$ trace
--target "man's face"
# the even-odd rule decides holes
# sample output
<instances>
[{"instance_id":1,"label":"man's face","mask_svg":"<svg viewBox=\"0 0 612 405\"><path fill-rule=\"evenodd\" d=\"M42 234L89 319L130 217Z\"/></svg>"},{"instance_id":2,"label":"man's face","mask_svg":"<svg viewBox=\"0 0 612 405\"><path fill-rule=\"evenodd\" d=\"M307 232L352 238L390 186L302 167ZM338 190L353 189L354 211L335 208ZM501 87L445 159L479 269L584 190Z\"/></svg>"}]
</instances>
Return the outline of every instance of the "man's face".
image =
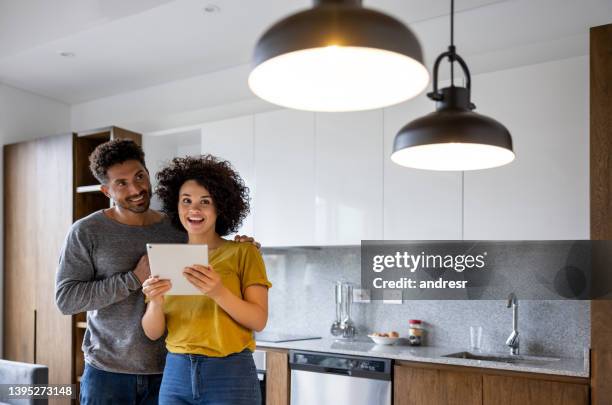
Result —
<instances>
[{"instance_id":1,"label":"man's face","mask_svg":"<svg viewBox=\"0 0 612 405\"><path fill-rule=\"evenodd\" d=\"M129 160L122 163L116 164L107 169L107 183L102 186L102 192L114 201L117 206L135 213L143 213L147 211L150 205L151 191L151 185L148 173L145 167L138 160Z\"/></svg>"}]
</instances>

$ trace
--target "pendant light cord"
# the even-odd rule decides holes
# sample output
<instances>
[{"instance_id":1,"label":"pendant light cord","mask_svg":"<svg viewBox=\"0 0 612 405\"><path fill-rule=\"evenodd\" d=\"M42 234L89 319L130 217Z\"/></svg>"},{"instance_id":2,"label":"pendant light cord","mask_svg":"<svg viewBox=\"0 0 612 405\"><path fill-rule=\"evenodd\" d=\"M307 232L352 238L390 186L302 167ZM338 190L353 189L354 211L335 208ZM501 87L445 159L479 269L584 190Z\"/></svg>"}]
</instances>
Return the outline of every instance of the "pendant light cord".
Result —
<instances>
[{"instance_id":1,"label":"pendant light cord","mask_svg":"<svg viewBox=\"0 0 612 405\"><path fill-rule=\"evenodd\" d=\"M451 87L454 87L454 62L458 63L463 73L465 81L465 86L469 91L471 88L471 76L467 65L463 59L456 52L454 44L454 0L451 0L450 33L451 42L446 52L444 52L437 57L434 63L433 70L433 91L426 94L429 98L435 101L443 101L443 95L438 90L438 71L440 63L445 59L449 60L451 67ZM474 110L475 106L470 102L470 108Z\"/></svg>"},{"instance_id":2,"label":"pendant light cord","mask_svg":"<svg viewBox=\"0 0 612 405\"><path fill-rule=\"evenodd\" d=\"M453 46L454 46L454 0L451 0L451 9L450 28L450 45Z\"/></svg>"},{"instance_id":3,"label":"pendant light cord","mask_svg":"<svg viewBox=\"0 0 612 405\"><path fill-rule=\"evenodd\" d=\"M455 53L454 38L454 0L451 0L451 5L450 28L450 44L449 49L450 55L449 55L451 79L451 87L454 87L454 63L455 59L454 57Z\"/></svg>"}]
</instances>

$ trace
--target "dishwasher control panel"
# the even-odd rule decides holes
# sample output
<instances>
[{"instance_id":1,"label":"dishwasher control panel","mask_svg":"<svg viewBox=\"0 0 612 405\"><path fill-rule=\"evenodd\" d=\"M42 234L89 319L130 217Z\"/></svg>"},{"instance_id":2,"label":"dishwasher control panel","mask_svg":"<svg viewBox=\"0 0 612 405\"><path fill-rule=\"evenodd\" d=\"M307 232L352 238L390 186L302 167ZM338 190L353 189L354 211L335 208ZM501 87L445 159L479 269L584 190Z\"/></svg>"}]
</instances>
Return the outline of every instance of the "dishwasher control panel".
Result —
<instances>
[{"instance_id":1,"label":"dishwasher control panel","mask_svg":"<svg viewBox=\"0 0 612 405\"><path fill-rule=\"evenodd\" d=\"M391 374L392 359L373 358L329 353L325 353L298 351L290 351L290 367L313 371L344 372L351 375L355 372L367 372L368 374L382 376Z\"/></svg>"}]
</instances>

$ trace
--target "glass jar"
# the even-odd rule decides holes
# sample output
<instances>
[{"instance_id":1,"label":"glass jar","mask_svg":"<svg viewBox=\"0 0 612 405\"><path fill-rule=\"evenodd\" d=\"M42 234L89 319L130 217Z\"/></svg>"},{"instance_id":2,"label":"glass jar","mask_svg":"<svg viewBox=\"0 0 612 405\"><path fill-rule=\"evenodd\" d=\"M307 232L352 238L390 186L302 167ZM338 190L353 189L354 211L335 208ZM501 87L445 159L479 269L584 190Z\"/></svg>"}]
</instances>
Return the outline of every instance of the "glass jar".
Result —
<instances>
[{"instance_id":1,"label":"glass jar","mask_svg":"<svg viewBox=\"0 0 612 405\"><path fill-rule=\"evenodd\" d=\"M410 319L409 322L409 330L408 341L409 345L414 346L419 346L423 343L423 339L424 329L422 325L422 320Z\"/></svg>"}]
</instances>

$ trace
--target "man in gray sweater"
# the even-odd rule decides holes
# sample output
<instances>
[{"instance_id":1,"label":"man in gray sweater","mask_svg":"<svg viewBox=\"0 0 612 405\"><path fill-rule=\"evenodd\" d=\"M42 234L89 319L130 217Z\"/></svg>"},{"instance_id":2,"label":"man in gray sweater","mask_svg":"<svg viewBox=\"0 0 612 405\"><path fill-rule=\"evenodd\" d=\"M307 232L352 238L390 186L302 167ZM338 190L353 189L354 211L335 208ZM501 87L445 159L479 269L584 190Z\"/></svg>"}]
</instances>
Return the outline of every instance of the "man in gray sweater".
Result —
<instances>
[{"instance_id":1,"label":"man in gray sweater","mask_svg":"<svg viewBox=\"0 0 612 405\"><path fill-rule=\"evenodd\" d=\"M113 208L98 211L74 223L67 236L61 254L56 280L56 304L62 313L68 315L87 311L87 327L82 346L86 363L81 382L81 404L156 404L166 353L163 337L155 341L148 340L141 328L141 318L146 310L141 285L150 275L146 252L146 243L186 243L186 234L175 228L163 214L149 208L152 188L142 149L131 140L112 140L97 147L90 157L90 170L102 185L102 192L114 202ZM252 241L252 238L240 237L244 241Z\"/></svg>"}]
</instances>

